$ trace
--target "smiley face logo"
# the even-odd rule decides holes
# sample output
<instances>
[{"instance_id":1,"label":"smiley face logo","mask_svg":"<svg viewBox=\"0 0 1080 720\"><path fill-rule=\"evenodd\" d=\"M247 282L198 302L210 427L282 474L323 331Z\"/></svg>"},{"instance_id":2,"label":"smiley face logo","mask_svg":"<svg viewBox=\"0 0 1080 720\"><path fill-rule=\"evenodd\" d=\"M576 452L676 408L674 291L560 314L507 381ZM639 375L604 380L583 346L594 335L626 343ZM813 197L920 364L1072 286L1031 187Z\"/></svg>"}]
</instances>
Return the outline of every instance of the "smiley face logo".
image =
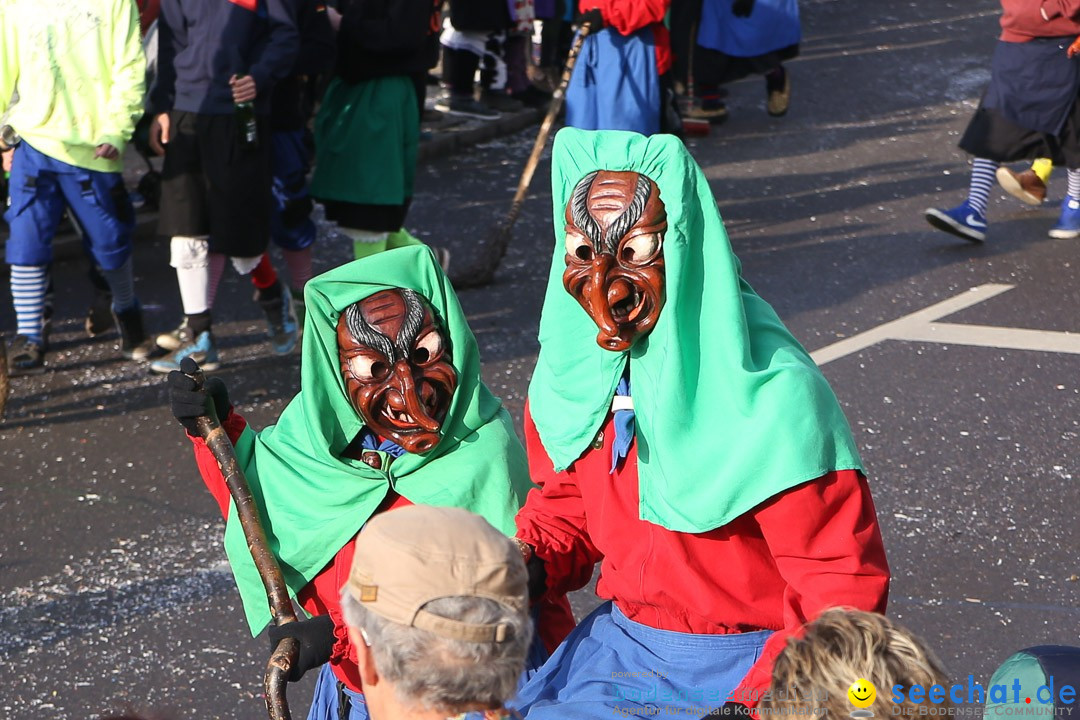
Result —
<instances>
[{"instance_id":1,"label":"smiley face logo","mask_svg":"<svg viewBox=\"0 0 1080 720\"><path fill-rule=\"evenodd\" d=\"M861 677L851 684L848 690L848 697L851 704L856 707L864 709L869 707L874 703L876 696L876 688L871 682Z\"/></svg>"}]
</instances>

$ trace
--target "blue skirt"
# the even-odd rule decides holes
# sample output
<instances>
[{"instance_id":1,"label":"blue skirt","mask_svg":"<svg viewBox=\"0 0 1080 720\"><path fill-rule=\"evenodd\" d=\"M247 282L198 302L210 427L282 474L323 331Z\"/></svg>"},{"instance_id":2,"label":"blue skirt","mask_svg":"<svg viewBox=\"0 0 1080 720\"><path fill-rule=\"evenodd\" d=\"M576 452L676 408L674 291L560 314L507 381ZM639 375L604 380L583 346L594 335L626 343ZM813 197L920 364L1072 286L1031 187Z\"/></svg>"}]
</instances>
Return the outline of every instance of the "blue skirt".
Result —
<instances>
[{"instance_id":1,"label":"blue skirt","mask_svg":"<svg viewBox=\"0 0 1080 720\"><path fill-rule=\"evenodd\" d=\"M731 2L726 0L705 0L702 5L701 17L697 41L700 46L734 57L751 58L800 44L801 39L801 25L797 0L756 0L751 15L744 18L731 15Z\"/></svg>"},{"instance_id":2,"label":"blue skirt","mask_svg":"<svg viewBox=\"0 0 1080 720\"><path fill-rule=\"evenodd\" d=\"M578 625L535 676L523 687L511 705L529 720L608 720L614 715L652 716L670 714L702 715L723 704L758 659L771 630L727 635L688 634L652 628L630 620L610 601L599 607Z\"/></svg>"},{"instance_id":3,"label":"blue skirt","mask_svg":"<svg viewBox=\"0 0 1080 720\"><path fill-rule=\"evenodd\" d=\"M566 126L588 130L626 130L648 135L659 133L661 128L661 90L656 65L655 45L652 28L644 28L628 36L621 35L613 29L606 29L586 37L566 91Z\"/></svg>"}]
</instances>

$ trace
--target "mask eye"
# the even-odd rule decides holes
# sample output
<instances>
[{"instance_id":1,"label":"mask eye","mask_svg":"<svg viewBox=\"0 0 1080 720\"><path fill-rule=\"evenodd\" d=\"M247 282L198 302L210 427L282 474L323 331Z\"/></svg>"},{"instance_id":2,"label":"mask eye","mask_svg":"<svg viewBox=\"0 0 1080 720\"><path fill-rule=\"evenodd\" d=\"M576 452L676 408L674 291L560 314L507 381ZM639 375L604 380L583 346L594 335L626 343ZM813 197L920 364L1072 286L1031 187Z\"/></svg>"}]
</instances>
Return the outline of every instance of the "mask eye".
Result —
<instances>
[{"instance_id":1,"label":"mask eye","mask_svg":"<svg viewBox=\"0 0 1080 720\"><path fill-rule=\"evenodd\" d=\"M659 233L648 233L633 237L623 244L619 254L620 261L625 264L636 265L643 265L654 259L661 246L661 237Z\"/></svg>"},{"instance_id":2,"label":"mask eye","mask_svg":"<svg viewBox=\"0 0 1080 720\"><path fill-rule=\"evenodd\" d=\"M441 357L443 352L443 340L441 335L438 331L432 330L419 339L412 353L412 359L416 364L423 365L433 362Z\"/></svg>"},{"instance_id":3,"label":"mask eye","mask_svg":"<svg viewBox=\"0 0 1080 720\"><path fill-rule=\"evenodd\" d=\"M588 262L593 259L594 251L591 243L582 235L576 232L568 232L566 236L566 251L569 256L574 259L581 262Z\"/></svg>"},{"instance_id":4,"label":"mask eye","mask_svg":"<svg viewBox=\"0 0 1080 720\"><path fill-rule=\"evenodd\" d=\"M368 382L384 379L388 373L390 368L389 364L380 357L366 354L360 354L348 359L348 366L351 373L361 382Z\"/></svg>"}]
</instances>

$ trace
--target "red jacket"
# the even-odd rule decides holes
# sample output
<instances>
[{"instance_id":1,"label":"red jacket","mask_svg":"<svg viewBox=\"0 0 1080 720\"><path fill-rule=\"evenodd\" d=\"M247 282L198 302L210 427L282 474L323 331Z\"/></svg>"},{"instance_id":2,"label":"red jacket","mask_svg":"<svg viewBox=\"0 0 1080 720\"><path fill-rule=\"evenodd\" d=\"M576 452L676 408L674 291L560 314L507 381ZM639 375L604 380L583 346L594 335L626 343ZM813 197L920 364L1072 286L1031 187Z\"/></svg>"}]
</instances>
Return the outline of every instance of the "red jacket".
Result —
<instances>
[{"instance_id":1,"label":"red jacket","mask_svg":"<svg viewBox=\"0 0 1080 720\"><path fill-rule=\"evenodd\" d=\"M526 407L525 432L532 479L541 487L532 491L517 518L519 537L533 545L547 568L549 593L559 594L583 587L590 579L595 562L601 564L597 595L612 600L627 617L651 627L681 632L725 634L767 629L776 631L767 642L762 655L730 698L752 707L771 683L772 664L790 636L826 608L839 605L883 613L890 577L873 503L866 480L856 471L836 471L783 492L718 529L700 535L675 532L639 519L636 443L620 468L609 475L614 427L610 415L593 447L564 472L555 473Z\"/></svg>"},{"instance_id":2,"label":"red jacket","mask_svg":"<svg viewBox=\"0 0 1080 720\"><path fill-rule=\"evenodd\" d=\"M1025 42L1034 38L1072 36L1080 35L1080 0L1002 0L1002 15L1000 21L1002 29L1000 40L1008 42Z\"/></svg>"},{"instance_id":3,"label":"red jacket","mask_svg":"<svg viewBox=\"0 0 1080 720\"><path fill-rule=\"evenodd\" d=\"M328 615L332 618L335 641L329 663L336 677L354 692L362 692L356 650L349 639L340 604L340 593L348 578L354 554L355 537L339 550L331 562L297 594L298 603L311 616ZM552 652L573 627L573 619L565 598L545 600L539 609L538 630L548 651ZM217 502L223 517L227 517L231 498L217 462L203 439L189 436L193 443L197 465L207 487ZM245 419L234 409L222 424L230 440L234 445L247 425ZM377 509L376 513L411 505L410 501L389 489L387 496Z\"/></svg>"},{"instance_id":4,"label":"red jacket","mask_svg":"<svg viewBox=\"0 0 1080 720\"><path fill-rule=\"evenodd\" d=\"M599 8L603 15L606 24L623 35L629 35L645 27L653 27L658 75L664 75L672 66L672 53L668 29L663 23L670 4L671 0L580 0L579 6L581 12Z\"/></svg>"}]
</instances>

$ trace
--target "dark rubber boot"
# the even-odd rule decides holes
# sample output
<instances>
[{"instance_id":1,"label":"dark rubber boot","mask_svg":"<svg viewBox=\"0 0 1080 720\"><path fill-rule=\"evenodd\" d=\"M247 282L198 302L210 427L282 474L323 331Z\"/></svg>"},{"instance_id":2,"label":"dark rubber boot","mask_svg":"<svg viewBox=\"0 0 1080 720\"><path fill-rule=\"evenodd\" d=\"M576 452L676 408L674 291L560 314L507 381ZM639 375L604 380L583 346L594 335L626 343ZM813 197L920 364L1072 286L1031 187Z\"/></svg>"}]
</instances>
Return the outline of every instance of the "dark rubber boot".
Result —
<instances>
[{"instance_id":1,"label":"dark rubber boot","mask_svg":"<svg viewBox=\"0 0 1080 720\"><path fill-rule=\"evenodd\" d=\"M136 306L120 312L113 310L112 314L120 337L119 349L123 358L138 360L145 360L150 357L154 348L154 343L152 339L148 338L144 330L141 308Z\"/></svg>"}]
</instances>

